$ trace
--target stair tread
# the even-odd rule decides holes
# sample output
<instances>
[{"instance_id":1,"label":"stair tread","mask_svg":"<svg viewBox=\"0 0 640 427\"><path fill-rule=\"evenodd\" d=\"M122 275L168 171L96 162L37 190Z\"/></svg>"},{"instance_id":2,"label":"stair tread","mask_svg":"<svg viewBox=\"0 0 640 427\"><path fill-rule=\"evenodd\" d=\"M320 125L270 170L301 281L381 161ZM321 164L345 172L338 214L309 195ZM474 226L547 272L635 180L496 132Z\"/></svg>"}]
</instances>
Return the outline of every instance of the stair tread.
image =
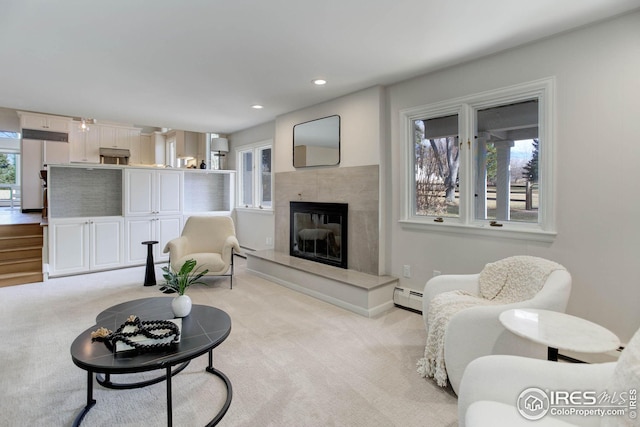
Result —
<instances>
[{"instance_id":1,"label":"stair tread","mask_svg":"<svg viewBox=\"0 0 640 427\"><path fill-rule=\"evenodd\" d=\"M13 259L4 261L0 261L0 265L10 264L23 263L33 262L35 261L42 262L42 258L41 256L39 257L30 257L18 259Z\"/></svg>"},{"instance_id":2,"label":"stair tread","mask_svg":"<svg viewBox=\"0 0 640 427\"><path fill-rule=\"evenodd\" d=\"M6 248L0 249L0 252L22 251L27 250L35 250L42 249L42 246L22 246L24 247L12 248Z\"/></svg>"},{"instance_id":3,"label":"stair tread","mask_svg":"<svg viewBox=\"0 0 640 427\"><path fill-rule=\"evenodd\" d=\"M24 284L42 282L44 281L44 275L40 272L37 273L34 272L30 273L16 273L4 274L0 275L0 287L4 287Z\"/></svg>"}]
</instances>

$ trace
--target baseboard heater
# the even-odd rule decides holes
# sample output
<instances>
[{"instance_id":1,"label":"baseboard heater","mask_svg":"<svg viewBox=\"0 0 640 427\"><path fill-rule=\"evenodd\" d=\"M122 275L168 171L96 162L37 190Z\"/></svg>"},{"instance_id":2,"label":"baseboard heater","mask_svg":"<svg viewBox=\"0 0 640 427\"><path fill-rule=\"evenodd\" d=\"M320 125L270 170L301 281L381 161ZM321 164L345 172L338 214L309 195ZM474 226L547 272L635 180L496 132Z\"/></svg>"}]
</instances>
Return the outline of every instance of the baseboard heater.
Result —
<instances>
[{"instance_id":1,"label":"baseboard heater","mask_svg":"<svg viewBox=\"0 0 640 427\"><path fill-rule=\"evenodd\" d=\"M408 288L400 287L394 287L393 300L395 306L404 309L421 314L422 312L422 307L423 293L418 291L413 290Z\"/></svg>"}]
</instances>

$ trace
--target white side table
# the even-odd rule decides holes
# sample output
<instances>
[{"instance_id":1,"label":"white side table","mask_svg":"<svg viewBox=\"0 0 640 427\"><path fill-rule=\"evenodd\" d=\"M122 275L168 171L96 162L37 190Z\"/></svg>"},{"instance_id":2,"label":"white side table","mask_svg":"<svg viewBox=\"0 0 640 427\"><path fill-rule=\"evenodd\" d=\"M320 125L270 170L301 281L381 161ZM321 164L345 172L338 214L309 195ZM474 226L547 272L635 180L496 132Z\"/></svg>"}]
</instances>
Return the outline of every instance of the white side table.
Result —
<instances>
[{"instance_id":1,"label":"white side table","mask_svg":"<svg viewBox=\"0 0 640 427\"><path fill-rule=\"evenodd\" d=\"M506 329L517 335L548 347L548 360L557 361L559 349L584 353L601 353L617 349L620 344L619 338L610 331L603 327L587 320L564 313L546 310L530 309L511 309L500 314L499 319Z\"/></svg>"}]
</instances>

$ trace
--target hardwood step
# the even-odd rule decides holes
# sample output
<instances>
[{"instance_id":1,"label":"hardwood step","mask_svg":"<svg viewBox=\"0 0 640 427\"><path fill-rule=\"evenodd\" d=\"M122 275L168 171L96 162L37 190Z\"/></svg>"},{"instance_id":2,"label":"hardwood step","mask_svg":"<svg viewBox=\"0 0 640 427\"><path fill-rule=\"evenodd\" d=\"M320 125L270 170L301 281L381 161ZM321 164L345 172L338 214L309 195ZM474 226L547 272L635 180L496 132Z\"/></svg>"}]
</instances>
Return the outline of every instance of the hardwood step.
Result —
<instances>
[{"instance_id":1,"label":"hardwood step","mask_svg":"<svg viewBox=\"0 0 640 427\"><path fill-rule=\"evenodd\" d=\"M43 235L43 230L42 226L38 223L24 223L22 224L4 224L0 225L0 238L5 237L15 237L29 235Z\"/></svg>"},{"instance_id":2,"label":"hardwood step","mask_svg":"<svg viewBox=\"0 0 640 427\"><path fill-rule=\"evenodd\" d=\"M17 237L0 237L0 250L15 249L19 249L29 247L43 247L43 238L42 234L38 235L29 235Z\"/></svg>"},{"instance_id":3,"label":"hardwood step","mask_svg":"<svg viewBox=\"0 0 640 427\"><path fill-rule=\"evenodd\" d=\"M42 273L42 257L34 257L36 258L16 259L9 261L3 260L0 264L0 276L5 274L20 273Z\"/></svg>"},{"instance_id":4,"label":"hardwood step","mask_svg":"<svg viewBox=\"0 0 640 427\"><path fill-rule=\"evenodd\" d=\"M38 258L42 261L42 246L36 246L32 247L16 248L0 250L0 260L6 261L21 260L31 258Z\"/></svg>"},{"instance_id":5,"label":"hardwood step","mask_svg":"<svg viewBox=\"0 0 640 427\"><path fill-rule=\"evenodd\" d=\"M34 273L30 272L28 273L18 273L6 274L0 275L0 287L3 287L16 285L32 283L41 282L43 281L43 273Z\"/></svg>"}]
</instances>

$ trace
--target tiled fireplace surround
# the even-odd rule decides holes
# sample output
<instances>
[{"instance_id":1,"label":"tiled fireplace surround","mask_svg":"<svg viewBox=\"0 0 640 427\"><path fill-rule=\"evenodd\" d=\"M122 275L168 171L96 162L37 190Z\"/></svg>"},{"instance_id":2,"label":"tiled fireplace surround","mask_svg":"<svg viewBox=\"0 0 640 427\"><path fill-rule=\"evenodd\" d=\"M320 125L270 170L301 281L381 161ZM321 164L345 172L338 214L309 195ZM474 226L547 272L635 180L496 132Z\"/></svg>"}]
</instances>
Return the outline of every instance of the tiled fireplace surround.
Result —
<instances>
[{"instance_id":1,"label":"tiled fireplace surround","mask_svg":"<svg viewBox=\"0 0 640 427\"><path fill-rule=\"evenodd\" d=\"M388 276L379 276L379 166L367 166L302 169L290 172L275 173L275 223L274 250L248 254L248 268L258 274L284 285L367 316L376 315L392 306L393 289L398 279ZM289 256L289 239L290 201L337 203L347 203L349 211L348 226L348 266L347 270Z\"/></svg>"},{"instance_id":2,"label":"tiled fireplace surround","mask_svg":"<svg viewBox=\"0 0 640 427\"><path fill-rule=\"evenodd\" d=\"M275 251L289 254L289 222L290 218L289 201L297 201L335 203L347 203L349 207L348 239L350 243L348 251L349 269L374 275L378 275L378 241L379 195L378 166L364 166L358 167L307 169L291 172L284 172L275 174Z\"/></svg>"}]
</instances>

